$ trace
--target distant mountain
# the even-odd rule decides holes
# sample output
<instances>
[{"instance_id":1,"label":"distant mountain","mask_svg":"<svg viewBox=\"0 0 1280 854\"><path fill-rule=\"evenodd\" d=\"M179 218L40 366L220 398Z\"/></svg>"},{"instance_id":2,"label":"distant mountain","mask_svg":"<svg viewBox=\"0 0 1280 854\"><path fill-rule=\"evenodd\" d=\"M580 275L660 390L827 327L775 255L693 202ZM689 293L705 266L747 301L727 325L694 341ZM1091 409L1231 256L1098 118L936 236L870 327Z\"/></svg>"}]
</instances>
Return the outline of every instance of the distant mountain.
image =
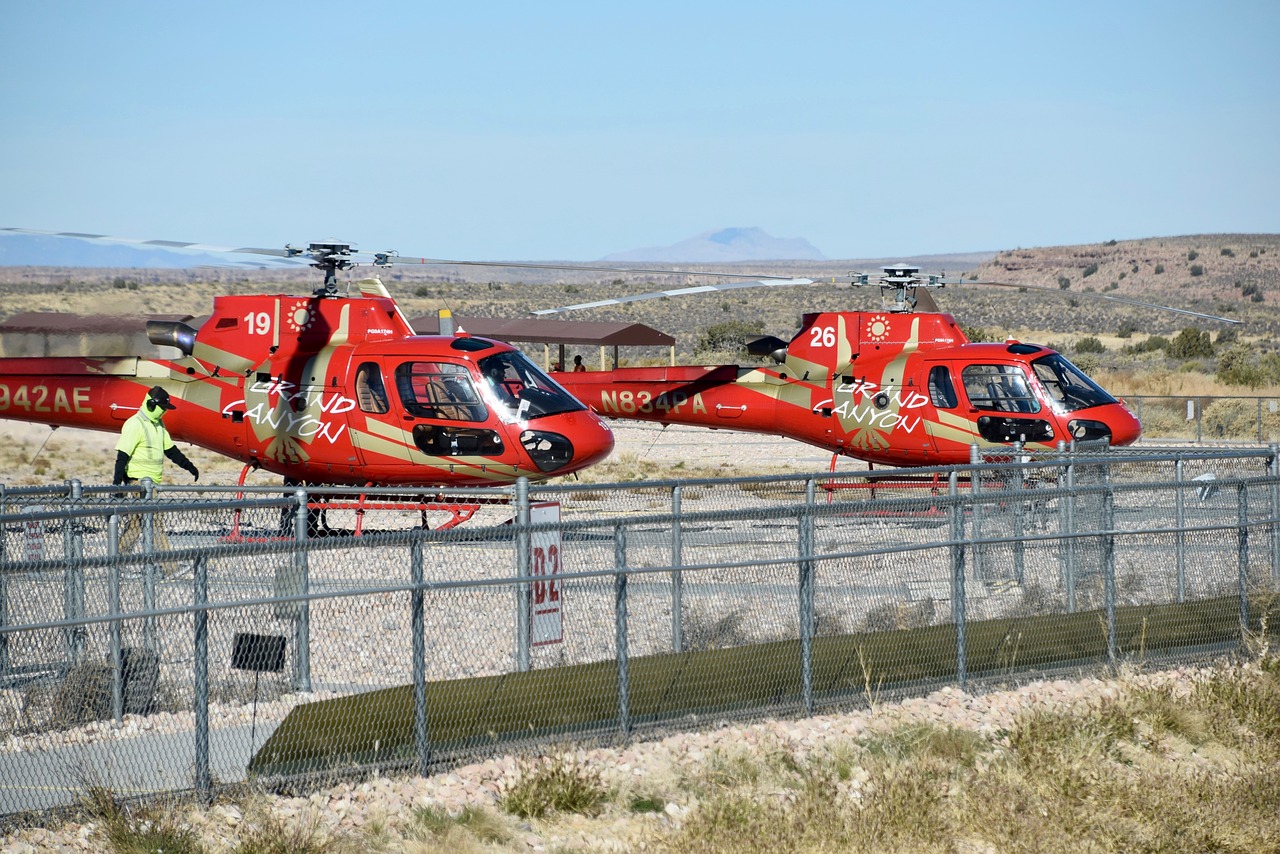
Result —
<instances>
[{"instance_id":1,"label":"distant mountain","mask_svg":"<svg viewBox=\"0 0 1280 854\"><path fill-rule=\"evenodd\" d=\"M152 247L138 247L127 245L44 235L8 233L0 232L0 266L32 266L110 268L188 268L211 265L227 266L231 263L244 263L241 259L230 260L228 256L174 251Z\"/></svg>"},{"instance_id":2,"label":"distant mountain","mask_svg":"<svg viewBox=\"0 0 1280 854\"><path fill-rule=\"evenodd\" d=\"M636 249L610 255L600 260L612 262L640 262L721 263L774 260L826 260L824 255L804 238L776 238L756 227L736 227L707 232L670 246Z\"/></svg>"}]
</instances>

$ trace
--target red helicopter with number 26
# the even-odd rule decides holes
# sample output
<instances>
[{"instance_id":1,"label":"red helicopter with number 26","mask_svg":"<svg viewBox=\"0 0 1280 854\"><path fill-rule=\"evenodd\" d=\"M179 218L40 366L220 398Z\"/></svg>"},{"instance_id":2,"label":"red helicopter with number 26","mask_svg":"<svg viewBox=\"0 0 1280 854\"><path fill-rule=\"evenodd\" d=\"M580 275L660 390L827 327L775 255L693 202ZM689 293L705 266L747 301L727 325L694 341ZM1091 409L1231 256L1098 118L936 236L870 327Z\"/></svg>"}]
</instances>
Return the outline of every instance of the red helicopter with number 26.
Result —
<instances>
[{"instance_id":1,"label":"red helicopter with number 26","mask_svg":"<svg viewBox=\"0 0 1280 854\"><path fill-rule=\"evenodd\" d=\"M781 435L833 452L866 461L897 466L936 466L969 463L973 446L1052 449L1062 442L1092 442L1126 446L1138 440L1142 426L1130 410L1059 353L1045 346L1012 340L1001 343L970 343L953 316L939 312L927 290L947 284L941 276L921 276L917 267L900 264L883 268L877 283L885 300L880 311L810 313L805 315L799 332L789 343L769 336L747 344L749 354L772 358L772 366L742 367L737 365L621 368L609 371L552 374L558 382L602 416ZM703 286L544 310L551 313L659 297L740 287L816 284L809 278ZM1230 319L1099 294L1102 299L1235 323ZM967 283L1049 291L1032 285L974 281ZM869 275L830 280L871 285Z\"/></svg>"}]
</instances>

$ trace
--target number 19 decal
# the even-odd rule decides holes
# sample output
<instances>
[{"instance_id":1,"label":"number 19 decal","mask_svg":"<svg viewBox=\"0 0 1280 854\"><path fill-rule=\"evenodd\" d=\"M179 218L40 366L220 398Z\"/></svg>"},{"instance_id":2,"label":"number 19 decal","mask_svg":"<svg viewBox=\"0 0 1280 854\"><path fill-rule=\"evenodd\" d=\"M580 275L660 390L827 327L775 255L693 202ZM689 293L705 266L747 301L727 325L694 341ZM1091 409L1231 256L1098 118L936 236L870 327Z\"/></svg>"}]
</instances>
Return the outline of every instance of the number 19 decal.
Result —
<instances>
[{"instance_id":1,"label":"number 19 decal","mask_svg":"<svg viewBox=\"0 0 1280 854\"><path fill-rule=\"evenodd\" d=\"M267 312L263 311L261 312L251 312L245 315L243 319L248 327L248 334L253 335L268 335L271 331L271 315Z\"/></svg>"}]
</instances>

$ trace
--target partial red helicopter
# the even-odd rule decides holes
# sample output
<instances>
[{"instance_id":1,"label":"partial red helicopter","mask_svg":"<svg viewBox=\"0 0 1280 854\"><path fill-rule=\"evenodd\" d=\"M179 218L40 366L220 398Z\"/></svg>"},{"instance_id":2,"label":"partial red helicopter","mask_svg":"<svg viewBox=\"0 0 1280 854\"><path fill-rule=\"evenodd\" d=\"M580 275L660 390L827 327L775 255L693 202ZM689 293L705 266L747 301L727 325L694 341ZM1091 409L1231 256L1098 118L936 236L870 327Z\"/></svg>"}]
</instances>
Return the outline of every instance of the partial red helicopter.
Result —
<instances>
[{"instance_id":1,"label":"partial red helicopter","mask_svg":"<svg viewBox=\"0 0 1280 854\"><path fill-rule=\"evenodd\" d=\"M768 337L747 344L751 355L772 357L773 367L741 367L736 365L618 368L610 371L553 373L556 380L596 412L609 417L691 425L779 435L864 461L899 466L938 466L969 463L973 444L985 448L1021 445L1030 450L1055 448L1059 442L1103 442L1117 446L1132 444L1142 435L1139 421L1130 410L1059 353L1045 346L1010 339L1002 343L970 343L953 316L939 312L927 289L946 285L943 276L919 276L919 268L901 264L886 267L876 282L887 299L881 311L806 313L799 332L790 342ZM725 283L537 311L544 314L680 294L742 287L743 283ZM1239 321L1099 294L1104 299L1234 323ZM807 278L761 283L774 286L814 284ZM836 280L864 286L872 282L868 275ZM964 283L1038 289L1034 286L975 281Z\"/></svg>"},{"instance_id":2,"label":"partial red helicopter","mask_svg":"<svg viewBox=\"0 0 1280 854\"><path fill-rule=\"evenodd\" d=\"M614 444L611 428L514 347L454 330L437 336L417 336L378 278L359 280L356 292L340 295L336 272L357 266L357 255L348 244L330 242L283 250L199 248L305 259L324 272L324 284L309 296L275 295L217 296L211 316L196 329L182 322L152 321L146 325L150 341L177 348L174 358L64 357L0 359L0 418L115 432L140 406L150 386L164 387L177 407L164 420L173 437L231 457L301 483L438 487L489 486L569 474L606 458ZM377 253L370 262L380 267L400 262L394 253ZM127 241L172 247L198 245L161 241ZM59 236L111 239L99 235L63 234Z\"/></svg>"}]
</instances>

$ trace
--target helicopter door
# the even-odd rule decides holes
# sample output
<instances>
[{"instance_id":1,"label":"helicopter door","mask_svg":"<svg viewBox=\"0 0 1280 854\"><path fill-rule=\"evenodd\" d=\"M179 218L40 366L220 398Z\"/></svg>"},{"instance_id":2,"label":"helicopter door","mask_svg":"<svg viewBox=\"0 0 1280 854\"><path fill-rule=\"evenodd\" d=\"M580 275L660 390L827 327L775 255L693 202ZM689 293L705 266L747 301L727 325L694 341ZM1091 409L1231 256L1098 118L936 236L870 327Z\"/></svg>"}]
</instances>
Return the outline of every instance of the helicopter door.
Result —
<instances>
[{"instance_id":1,"label":"helicopter door","mask_svg":"<svg viewBox=\"0 0 1280 854\"><path fill-rule=\"evenodd\" d=\"M966 365L961 370L962 384L970 406L970 417L976 416L976 424L980 438L990 443L1007 444L1020 441L1025 442L1050 443L1056 439L1051 421L1036 416L1041 412L1041 402L1035 395L1022 367L1017 365L975 363Z\"/></svg>"},{"instance_id":2,"label":"helicopter door","mask_svg":"<svg viewBox=\"0 0 1280 854\"><path fill-rule=\"evenodd\" d=\"M491 417L488 408L479 394L467 366L448 362L408 361L395 367L395 384L407 420L415 421L412 430L413 443L421 452L434 456L459 457L473 456L494 457L504 454L504 444L498 432L485 426Z\"/></svg>"}]
</instances>

